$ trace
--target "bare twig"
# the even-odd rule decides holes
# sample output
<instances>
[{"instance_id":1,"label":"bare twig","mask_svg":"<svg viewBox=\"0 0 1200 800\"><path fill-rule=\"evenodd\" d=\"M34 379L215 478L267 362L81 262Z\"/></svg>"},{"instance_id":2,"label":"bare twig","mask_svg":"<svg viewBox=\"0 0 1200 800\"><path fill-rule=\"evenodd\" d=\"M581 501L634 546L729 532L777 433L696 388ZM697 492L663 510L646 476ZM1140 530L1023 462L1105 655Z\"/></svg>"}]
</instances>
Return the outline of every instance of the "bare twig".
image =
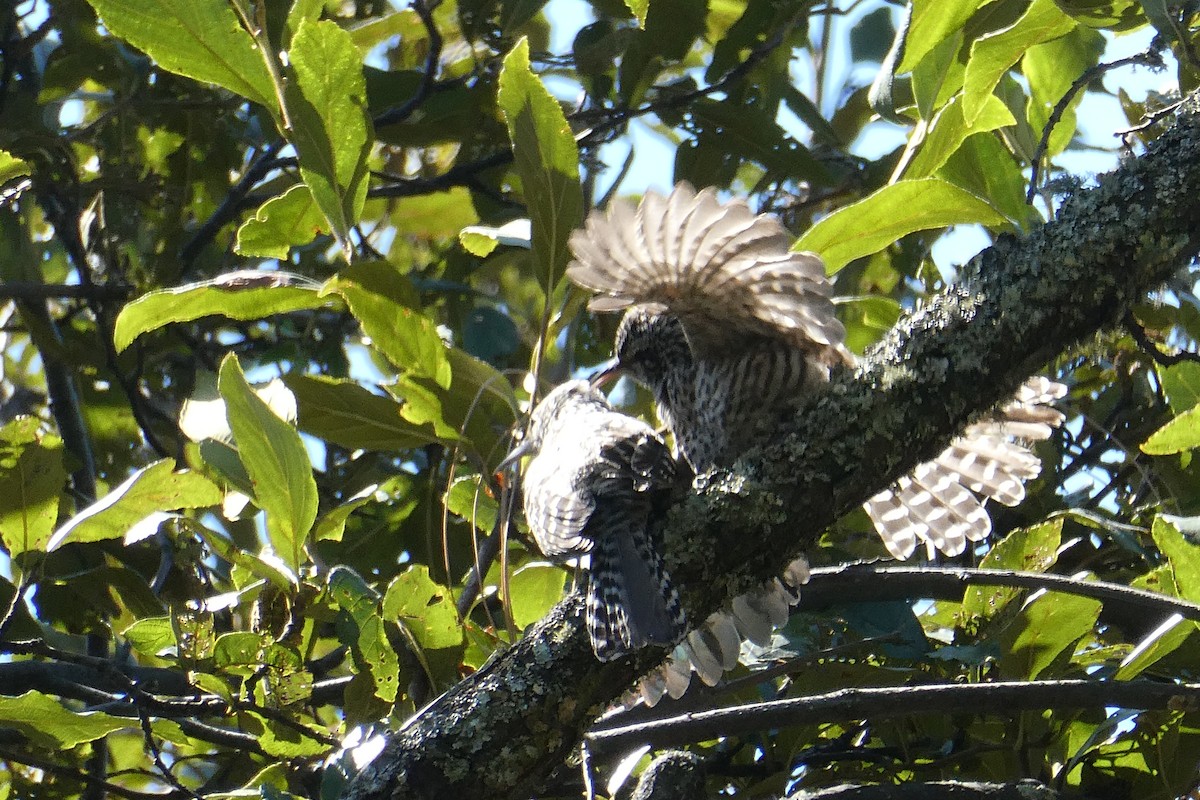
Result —
<instances>
[{"instance_id":1,"label":"bare twig","mask_svg":"<svg viewBox=\"0 0 1200 800\"><path fill-rule=\"evenodd\" d=\"M430 9L423 0L412 0L411 7L421 20L428 36L429 46L421 81L415 93L399 107L383 112L374 119L374 125L378 127L394 124L408 119L424 102L434 87L443 45L443 40L437 28Z\"/></svg>"},{"instance_id":2,"label":"bare twig","mask_svg":"<svg viewBox=\"0 0 1200 800\"><path fill-rule=\"evenodd\" d=\"M1041 161L1048 148L1051 135L1077 93L1094 80L1111 70L1130 65L1139 65L1162 68L1161 54L1156 50L1152 49L1116 61L1095 65L1089 68L1075 80L1054 107L1044 128L1037 148L1031 160L1031 175L1026 200L1031 205L1039 187Z\"/></svg>"},{"instance_id":3,"label":"bare twig","mask_svg":"<svg viewBox=\"0 0 1200 800\"><path fill-rule=\"evenodd\" d=\"M850 597L856 602L902 597L934 597L960 599L964 590L971 586L989 585L1059 592L1120 603L1156 611L1163 615L1178 614L1186 619L1200 621L1200 604L1119 584L1045 573L954 567L921 566L917 567L861 564L813 569L809 583L802 588L800 607L815 607L832 602L844 602Z\"/></svg>"},{"instance_id":4,"label":"bare twig","mask_svg":"<svg viewBox=\"0 0 1200 800\"><path fill-rule=\"evenodd\" d=\"M272 169L281 166L275 157L283 145L283 140L277 140L266 145L250 164L241 177L206 221L199 226L189 240L180 248L179 256L183 269L181 274L187 273L200 253L216 236L217 232L235 217L243 208L242 204L254 186L266 176Z\"/></svg>"},{"instance_id":5,"label":"bare twig","mask_svg":"<svg viewBox=\"0 0 1200 800\"><path fill-rule=\"evenodd\" d=\"M851 688L814 696L742 705L631 725L595 728L586 735L595 752L614 752L635 743L667 747L766 729L822 722L888 718L918 714L955 712L960 713L1009 715L1018 711L1115 706L1130 709L1189 709L1200 705L1200 684L1157 683L1149 681L1064 680L1035 682L1016 681L981 684L955 684L877 688Z\"/></svg>"},{"instance_id":6,"label":"bare twig","mask_svg":"<svg viewBox=\"0 0 1200 800\"><path fill-rule=\"evenodd\" d=\"M1125 325L1135 343L1157 363L1163 366L1171 366L1185 362L1200 363L1200 354L1184 351L1173 354L1163 352L1150 338L1145 329L1138 322L1131 312L1126 318Z\"/></svg>"},{"instance_id":7,"label":"bare twig","mask_svg":"<svg viewBox=\"0 0 1200 800\"><path fill-rule=\"evenodd\" d=\"M92 776L85 772L34 756L24 751L15 751L5 747L0 747L0 759L26 765L42 770L59 778L78 782L88 787L130 800L174 800L188 797L177 790L165 793L151 793L135 791Z\"/></svg>"}]
</instances>

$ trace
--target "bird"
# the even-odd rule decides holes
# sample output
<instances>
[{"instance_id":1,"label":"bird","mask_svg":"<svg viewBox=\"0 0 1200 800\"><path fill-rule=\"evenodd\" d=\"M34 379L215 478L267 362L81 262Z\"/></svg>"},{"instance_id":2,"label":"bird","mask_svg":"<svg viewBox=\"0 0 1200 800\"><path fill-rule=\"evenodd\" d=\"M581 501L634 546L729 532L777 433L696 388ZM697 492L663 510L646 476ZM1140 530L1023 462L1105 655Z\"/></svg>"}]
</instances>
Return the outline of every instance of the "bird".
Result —
<instances>
[{"instance_id":1,"label":"bird","mask_svg":"<svg viewBox=\"0 0 1200 800\"><path fill-rule=\"evenodd\" d=\"M790 249L791 236L776 216L753 213L744 199L720 200L712 188L699 191L682 181L667 195L647 191L639 206L618 198L603 212L593 212L569 240L573 257L566 274L575 284L597 293L588 304L594 312L625 311L614 342L615 368L652 390L660 419L671 432L679 455L698 474L731 465L748 449L766 440L784 412L827 385L834 368L855 366L856 359L845 346L845 329L834 313L833 288L818 254ZM1047 437L1063 416L1045 404L1066 392L1063 385L1037 377L989 420L966 430L944 452L868 500L864 508L888 550L896 558L909 558L920 541L932 552L956 555L991 532L991 519L983 504L989 498L1011 505L1023 498L1024 482L1037 476L1041 463L1024 442Z\"/></svg>"},{"instance_id":2,"label":"bird","mask_svg":"<svg viewBox=\"0 0 1200 800\"><path fill-rule=\"evenodd\" d=\"M641 420L616 411L603 394L586 380L570 380L551 390L532 412L527 436L500 465L502 470L526 454L531 455L521 479L525 519L539 548L550 559L560 561L587 555L590 563L584 616L593 652L604 663L649 645L673 646L686 634L686 614L660 554L656 525L668 505L676 480L676 461L669 447L651 426Z\"/></svg>"}]
</instances>

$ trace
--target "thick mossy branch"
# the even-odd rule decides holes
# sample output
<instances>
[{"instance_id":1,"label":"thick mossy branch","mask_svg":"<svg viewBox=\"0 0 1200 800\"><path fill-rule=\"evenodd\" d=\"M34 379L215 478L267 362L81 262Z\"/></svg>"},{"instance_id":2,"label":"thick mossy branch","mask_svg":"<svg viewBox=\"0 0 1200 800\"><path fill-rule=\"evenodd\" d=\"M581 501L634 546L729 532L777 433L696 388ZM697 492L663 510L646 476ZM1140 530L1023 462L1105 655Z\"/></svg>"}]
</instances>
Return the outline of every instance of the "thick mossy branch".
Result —
<instances>
[{"instance_id":1,"label":"thick mossy branch","mask_svg":"<svg viewBox=\"0 0 1200 800\"><path fill-rule=\"evenodd\" d=\"M1025 238L1006 237L970 262L961 281L922 310L903 319L867 357L857 373L836 375L828 393L808 405L805 412L781 423L781 435L773 445L744 459L735 471L709 476L701 489L672 512L666 530L667 558L677 581L684 587L690 612L699 619L735 594L771 577L840 516L937 451L970 420L1010 396L1031 373L1099 329L1119 322L1131 305L1198 254L1200 243L1200 115L1194 102L1142 158L1130 159L1092 188L1067 199L1056 220ZM478 674L455 687L397 733L344 796L358 800L436 797L490 798L526 795L568 755L603 704L617 697L661 652L605 664L594 661L583 626L582 601L574 597L559 605L520 642Z\"/></svg>"}]
</instances>

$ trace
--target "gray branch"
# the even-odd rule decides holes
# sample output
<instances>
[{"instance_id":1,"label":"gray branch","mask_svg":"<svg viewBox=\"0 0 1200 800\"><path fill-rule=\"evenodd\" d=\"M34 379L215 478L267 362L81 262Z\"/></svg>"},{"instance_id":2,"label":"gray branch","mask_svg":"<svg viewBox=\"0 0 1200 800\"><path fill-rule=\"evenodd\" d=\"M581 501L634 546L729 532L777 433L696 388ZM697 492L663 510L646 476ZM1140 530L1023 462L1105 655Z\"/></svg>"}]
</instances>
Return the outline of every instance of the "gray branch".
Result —
<instances>
[{"instance_id":1,"label":"gray branch","mask_svg":"<svg viewBox=\"0 0 1200 800\"><path fill-rule=\"evenodd\" d=\"M1018 681L969 684L943 684L927 686L849 688L814 696L753 703L598 729L587 733L590 749L599 755L616 752L647 744L657 747L669 747L767 729L834 721L871 720L930 713L960 713L1006 715L1029 710L1117 707L1141 710L1193 709L1200 701L1200 684L1157 683L1149 681L1058 680L1037 682Z\"/></svg>"},{"instance_id":2,"label":"gray branch","mask_svg":"<svg viewBox=\"0 0 1200 800\"><path fill-rule=\"evenodd\" d=\"M840 786L809 792L803 792L789 796L787 800L1054 800L1062 796L1058 792L1034 780L1029 779L1009 784L951 781L943 781L922 783L916 782L898 785Z\"/></svg>"},{"instance_id":3,"label":"gray branch","mask_svg":"<svg viewBox=\"0 0 1200 800\"><path fill-rule=\"evenodd\" d=\"M747 458L734 471L707 476L702 487L671 512L665 534L668 561L693 619L701 619L729 598L770 578L836 519L945 446L957 431L1013 392L1033 372L1100 329L1119 323L1133 304L1200 253L1200 113L1192 102L1144 156L1128 160L1096 186L1066 199L1056 220L1023 238L1005 236L970 262L960 283L934 298L926 308L902 319L855 373L835 374L829 391L780 425L780 436L770 447ZM583 625L581 600L572 597L556 608L521 641L478 674L454 687L399 730L344 795L351 800L399 800L424 797L490 798L528 795L575 747L590 720L657 660L652 652L603 665L592 658Z\"/></svg>"}]
</instances>

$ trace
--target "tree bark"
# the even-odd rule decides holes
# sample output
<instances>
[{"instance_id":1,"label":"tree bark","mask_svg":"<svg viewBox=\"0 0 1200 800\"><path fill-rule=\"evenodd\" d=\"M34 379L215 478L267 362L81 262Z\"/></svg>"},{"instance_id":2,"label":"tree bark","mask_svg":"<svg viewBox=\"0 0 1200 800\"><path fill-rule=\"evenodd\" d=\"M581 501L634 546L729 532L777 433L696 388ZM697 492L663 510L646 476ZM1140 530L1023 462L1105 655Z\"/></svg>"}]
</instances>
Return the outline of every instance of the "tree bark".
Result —
<instances>
[{"instance_id":1,"label":"tree bark","mask_svg":"<svg viewBox=\"0 0 1200 800\"><path fill-rule=\"evenodd\" d=\"M1141 155L1065 200L1056 219L1024 237L1004 236L964 267L961 281L934 298L927 307L902 319L855 371L834 375L829 391L807 404L803 413L782 421L775 443L743 459L734 470L701 477L696 490L670 512L665 529L666 556L692 619L700 619L733 596L771 577L831 523L941 448L971 420L1011 395L1030 374L1098 330L1119 323L1133 305L1197 255L1200 244L1200 113L1194 100L1184 105L1171 128ZM572 750L595 715L663 654L650 652L603 665L592 658L583 625L582 601L569 597L521 641L478 674L451 689L399 730L344 795L348 800L511 797L528 795Z\"/></svg>"}]
</instances>

